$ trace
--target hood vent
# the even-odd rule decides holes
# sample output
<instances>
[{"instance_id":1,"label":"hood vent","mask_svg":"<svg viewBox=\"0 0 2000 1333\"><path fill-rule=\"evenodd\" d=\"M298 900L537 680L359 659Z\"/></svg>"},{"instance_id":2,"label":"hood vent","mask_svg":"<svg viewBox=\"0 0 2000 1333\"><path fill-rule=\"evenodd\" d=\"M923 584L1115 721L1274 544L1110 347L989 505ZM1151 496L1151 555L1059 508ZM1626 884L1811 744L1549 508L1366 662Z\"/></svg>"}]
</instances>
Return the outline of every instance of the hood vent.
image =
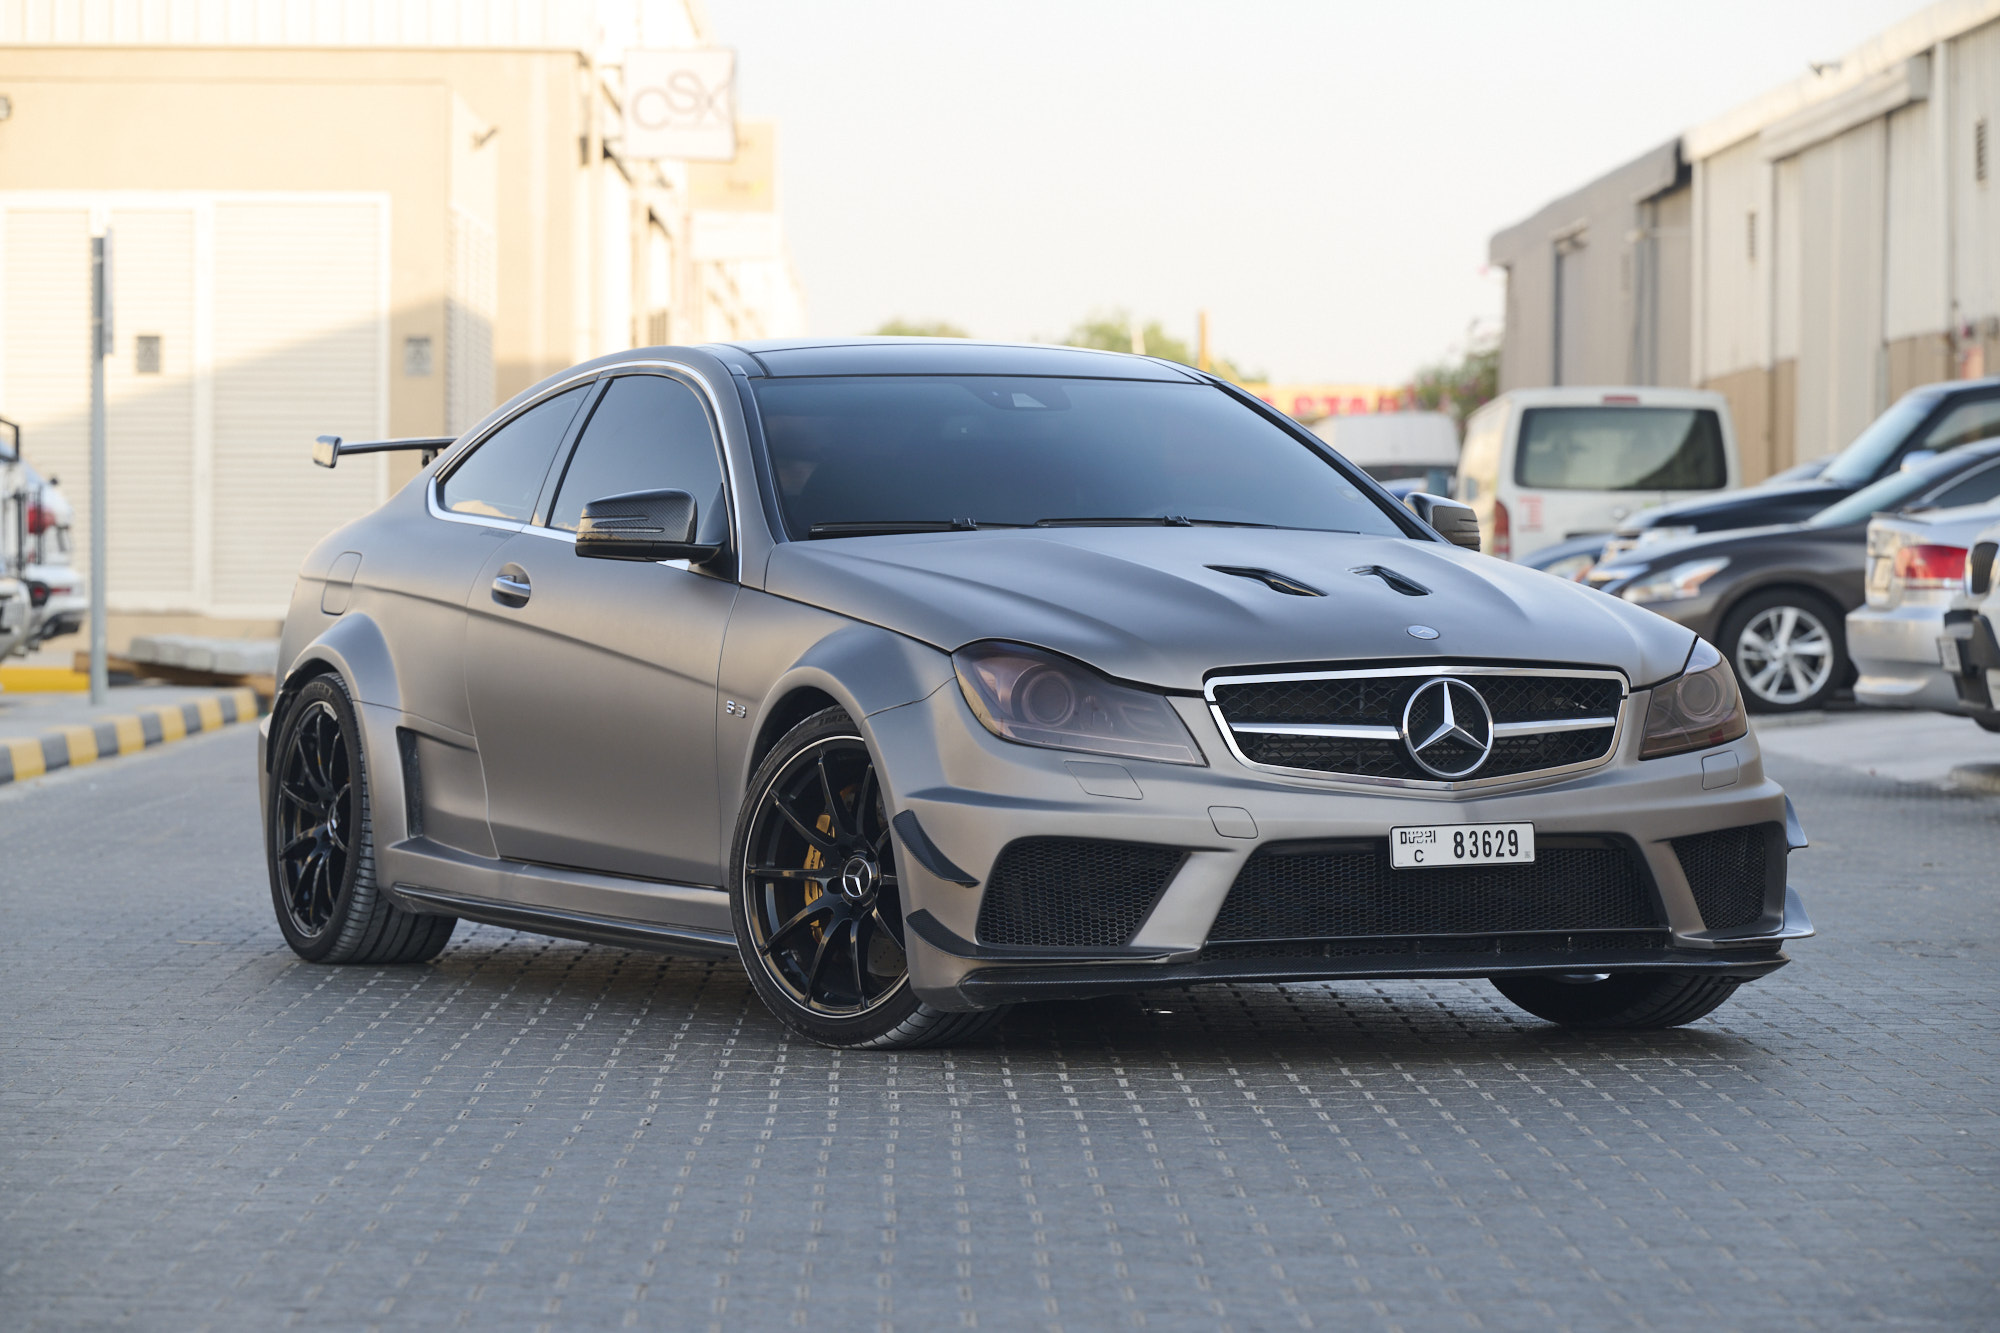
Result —
<instances>
[{"instance_id":1,"label":"hood vent","mask_svg":"<svg viewBox=\"0 0 2000 1333\"><path fill-rule=\"evenodd\" d=\"M1380 577L1388 587L1401 594L1413 597L1429 595L1432 590L1393 570L1380 564L1352 567L1349 572L1363 576Z\"/></svg>"},{"instance_id":2,"label":"hood vent","mask_svg":"<svg viewBox=\"0 0 2000 1333\"><path fill-rule=\"evenodd\" d=\"M1312 586L1267 569L1247 567L1211 565L1207 567L1218 572L1259 582L1277 592L1293 596L1312 597L1322 597L1327 594Z\"/></svg>"}]
</instances>

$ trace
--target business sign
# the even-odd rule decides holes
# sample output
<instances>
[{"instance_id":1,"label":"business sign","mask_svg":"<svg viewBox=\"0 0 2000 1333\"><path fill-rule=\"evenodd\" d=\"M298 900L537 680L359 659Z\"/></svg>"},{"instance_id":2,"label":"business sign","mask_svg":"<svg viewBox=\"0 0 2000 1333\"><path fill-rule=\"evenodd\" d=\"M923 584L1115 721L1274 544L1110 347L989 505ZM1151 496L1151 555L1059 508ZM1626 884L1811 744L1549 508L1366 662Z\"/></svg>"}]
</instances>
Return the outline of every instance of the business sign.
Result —
<instances>
[{"instance_id":1,"label":"business sign","mask_svg":"<svg viewBox=\"0 0 2000 1333\"><path fill-rule=\"evenodd\" d=\"M1401 411L1412 406L1407 389L1391 386L1344 384L1254 384L1242 386L1250 393L1298 420L1310 422L1329 416Z\"/></svg>"},{"instance_id":2,"label":"business sign","mask_svg":"<svg viewBox=\"0 0 2000 1333\"><path fill-rule=\"evenodd\" d=\"M633 160L731 161L736 155L733 50L711 48L694 50L627 50L623 62L623 138L619 150L621 157Z\"/></svg>"}]
</instances>

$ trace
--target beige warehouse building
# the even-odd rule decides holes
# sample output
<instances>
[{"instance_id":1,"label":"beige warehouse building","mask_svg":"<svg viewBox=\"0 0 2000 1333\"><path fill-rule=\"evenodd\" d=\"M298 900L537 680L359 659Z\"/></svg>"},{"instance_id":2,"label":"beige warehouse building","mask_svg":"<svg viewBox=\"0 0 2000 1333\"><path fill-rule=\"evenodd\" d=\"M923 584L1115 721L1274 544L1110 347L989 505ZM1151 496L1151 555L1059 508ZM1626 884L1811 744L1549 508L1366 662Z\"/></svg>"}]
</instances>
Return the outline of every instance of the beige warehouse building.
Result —
<instances>
[{"instance_id":1,"label":"beige warehouse building","mask_svg":"<svg viewBox=\"0 0 2000 1333\"><path fill-rule=\"evenodd\" d=\"M311 468L306 447L314 435L457 434L515 391L575 361L633 345L802 332L803 314L776 210L771 127L745 126L736 165L627 161L620 154L619 58L626 48L701 48L709 36L696 0L494 4L328 2L283 8L80 0L0 7L0 416L20 422L27 456L87 514L89 244L94 231L112 232L116 341L107 365L109 598L115 635L188 622L255 633L281 613L300 557L322 533L384 499L412 460L360 459L331 473Z\"/></svg>"},{"instance_id":2,"label":"beige warehouse building","mask_svg":"<svg viewBox=\"0 0 2000 1333\"><path fill-rule=\"evenodd\" d=\"M1639 383L1713 388L1730 399L1748 481L1836 452L1908 388L1939 380L2000 373L2000 0L1941 0L1816 70L1697 126L1548 205L1491 238L1490 256L1508 275L1501 387Z\"/></svg>"}]
</instances>

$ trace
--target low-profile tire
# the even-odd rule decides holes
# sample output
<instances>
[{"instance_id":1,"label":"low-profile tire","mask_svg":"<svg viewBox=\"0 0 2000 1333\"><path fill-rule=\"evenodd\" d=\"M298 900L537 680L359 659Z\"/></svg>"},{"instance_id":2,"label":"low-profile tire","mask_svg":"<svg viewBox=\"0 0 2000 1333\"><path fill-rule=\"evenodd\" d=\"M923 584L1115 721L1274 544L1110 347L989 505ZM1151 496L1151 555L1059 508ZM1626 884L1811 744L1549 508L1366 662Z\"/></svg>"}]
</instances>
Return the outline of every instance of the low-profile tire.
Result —
<instances>
[{"instance_id":1,"label":"low-profile tire","mask_svg":"<svg viewBox=\"0 0 2000 1333\"><path fill-rule=\"evenodd\" d=\"M1587 979L1540 976L1500 976L1489 979L1505 998L1532 1015L1567 1027L1603 1030L1653 1030L1678 1026L1703 1018L1731 997L1742 979L1681 973L1640 973L1616 973Z\"/></svg>"},{"instance_id":2,"label":"low-profile tire","mask_svg":"<svg viewBox=\"0 0 2000 1333\"><path fill-rule=\"evenodd\" d=\"M1845 639L1845 616L1833 602L1808 588L1774 588L1751 595L1730 610L1720 626L1717 647L1729 658L1749 712L1772 714L1821 708L1829 697L1849 683L1853 673Z\"/></svg>"},{"instance_id":3,"label":"low-profile tire","mask_svg":"<svg viewBox=\"0 0 2000 1333\"><path fill-rule=\"evenodd\" d=\"M376 882L366 762L356 712L338 676L322 675L303 686L286 712L276 740L265 821L268 872L278 924L292 950L307 961L331 964L406 964L429 961L446 947L457 918L408 912L390 903Z\"/></svg>"},{"instance_id":4,"label":"low-profile tire","mask_svg":"<svg viewBox=\"0 0 2000 1333\"><path fill-rule=\"evenodd\" d=\"M740 957L761 1000L784 1025L820 1044L841 1048L904 1049L966 1043L996 1026L1005 1010L943 1011L917 1000L908 977L896 851L882 792L866 742L844 711L830 707L800 722L775 745L754 774L732 838L731 907Z\"/></svg>"}]
</instances>

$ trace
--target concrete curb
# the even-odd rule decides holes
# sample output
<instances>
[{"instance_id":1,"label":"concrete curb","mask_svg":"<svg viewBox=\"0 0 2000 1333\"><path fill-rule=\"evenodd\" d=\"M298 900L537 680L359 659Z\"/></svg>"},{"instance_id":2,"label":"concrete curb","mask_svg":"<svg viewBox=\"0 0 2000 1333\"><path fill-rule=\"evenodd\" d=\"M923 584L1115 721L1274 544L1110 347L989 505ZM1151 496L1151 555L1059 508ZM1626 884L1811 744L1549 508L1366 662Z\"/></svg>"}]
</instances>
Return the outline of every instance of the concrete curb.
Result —
<instances>
[{"instance_id":1,"label":"concrete curb","mask_svg":"<svg viewBox=\"0 0 2000 1333\"><path fill-rule=\"evenodd\" d=\"M1950 781L1958 787L2000 795L2000 763L1975 763L1956 766L1950 772Z\"/></svg>"},{"instance_id":2,"label":"concrete curb","mask_svg":"<svg viewBox=\"0 0 2000 1333\"><path fill-rule=\"evenodd\" d=\"M244 686L185 702L100 718L90 723L57 728L38 737L0 740L0 785L131 753L258 717L260 710L256 692Z\"/></svg>"}]
</instances>

